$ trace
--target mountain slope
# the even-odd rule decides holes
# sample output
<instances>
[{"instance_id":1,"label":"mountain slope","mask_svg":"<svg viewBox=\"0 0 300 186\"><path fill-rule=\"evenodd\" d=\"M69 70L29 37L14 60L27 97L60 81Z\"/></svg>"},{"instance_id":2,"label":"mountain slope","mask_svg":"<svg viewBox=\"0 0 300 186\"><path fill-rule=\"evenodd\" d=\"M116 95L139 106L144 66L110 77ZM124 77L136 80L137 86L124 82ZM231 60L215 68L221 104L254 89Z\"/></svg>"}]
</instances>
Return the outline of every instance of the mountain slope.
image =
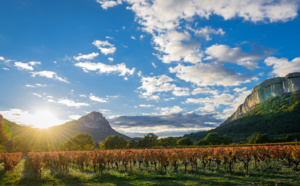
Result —
<instances>
[{"instance_id":1,"label":"mountain slope","mask_svg":"<svg viewBox=\"0 0 300 186\"><path fill-rule=\"evenodd\" d=\"M290 134L296 137L300 138L300 89L300 73L292 73L283 78L274 78L263 82L254 88L252 92L246 99L244 103L238 108L236 112L217 128L213 130L183 135L184 137L188 137L194 140L201 139L211 132L216 132L221 135L226 135L232 137L235 142L242 141L246 141L247 137L255 132L262 133L267 133L271 136L278 137ZM258 100L253 98L258 97Z\"/></svg>"},{"instance_id":2,"label":"mountain slope","mask_svg":"<svg viewBox=\"0 0 300 186\"><path fill-rule=\"evenodd\" d=\"M284 94L289 94L293 92L295 92L300 89L300 72L295 72L297 73L291 73L287 75L284 77L278 77L266 80L254 87L250 95L248 95L243 104L242 104L238 107L236 112L235 112L223 123L220 125L225 125L230 122L241 117L246 113L255 107L259 104L271 98Z\"/></svg>"},{"instance_id":3,"label":"mountain slope","mask_svg":"<svg viewBox=\"0 0 300 186\"><path fill-rule=\"evenodd\" d=\"M128 140L131 139L131 138L116 131L111 127L109 123L106 119L101 113L97 112L94 112L82 117L77 120L71 121L61 125L49 128L48 130L52 132L56 132L62 135L73 136L79 133L87 133L91 135L93 137L94 141L99 142L105 140L107 136L114 135L121 136Z\"/></svg>"},{"instance_id":4,"label":"mountain slope","mask_svg":"<svg viewBox=\"0 0 300 186\"><path fill-rule=\"evenodd\" d=\"M101 113L97 112L93 112L89 114L80 118L80 119L68 122L64 124L46 129L40 129L23 126L17 124L4 119L2 125L0 122L0 144L5 142L7 148L11 149L13 144L11 142L14 138L21 137L27 141L32 147L34 151L42 151L55 150L59 145L67 140L71 137L79 133L87 133L91 135L96 143L105 140L108 136L112 135L116 135L121 136L128 140L131 138L120 133L114 130L106 119Z\"/></svg>"}]
</instances>

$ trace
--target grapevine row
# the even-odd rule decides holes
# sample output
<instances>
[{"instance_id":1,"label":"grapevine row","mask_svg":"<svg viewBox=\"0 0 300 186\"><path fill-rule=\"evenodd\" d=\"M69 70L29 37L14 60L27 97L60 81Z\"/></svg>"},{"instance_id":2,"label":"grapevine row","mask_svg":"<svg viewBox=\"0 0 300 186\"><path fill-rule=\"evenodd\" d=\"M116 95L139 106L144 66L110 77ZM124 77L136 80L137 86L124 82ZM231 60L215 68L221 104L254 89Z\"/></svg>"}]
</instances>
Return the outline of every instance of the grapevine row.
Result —
<instances>
[{"instance_id":1,"label":"grapevine row","mask_svg":"<svg viewBox=\"0 0 300 186\"><path fill-rule=\"evenodd\" d=\"M226 147L204 148L193 148L171 149L152 149L130 150L109 150L87 151L52 152L32 152L28 154L29 159L36 176L40 177L43 168L47 167L54 171L68 173L70 166L77 166L82 171L89 167L93 167L94 171L102 174L105 169L113 168L120 169L121 166L127 171L131 171L134 166L139 170L144 163L147 169L151 166L158 171L167 173L167 167L172 167L177 172L180 165L184 166L185 173L189 164L192 168L192 171L196 170L201 162L204 171L207 166L213 162L216 164L216 171L219 171L221 165L223 165L228 172L232 173L233 165L239 162L243 163L245 172L248 175L249 163L254 162L256 167L258 163L265 162L267 165L271 160L287 162L290 169L293 165L294 170L298 170L298 166L300 162L300 145L288 145L284 146L265 146L243 147Z\"/></svg>"},{"instance_id":2,"label":"grapevine row","mask_svg":"<svg viewBox=\"0 0 300 186\"><path fill-rule=\"evenodd\" d=\"M19 162L20 161L22 157L22 153L0 153L0 164L2 163L4 164L4 168L5 172L12 170Z\"/></svg>"}]
</instances>

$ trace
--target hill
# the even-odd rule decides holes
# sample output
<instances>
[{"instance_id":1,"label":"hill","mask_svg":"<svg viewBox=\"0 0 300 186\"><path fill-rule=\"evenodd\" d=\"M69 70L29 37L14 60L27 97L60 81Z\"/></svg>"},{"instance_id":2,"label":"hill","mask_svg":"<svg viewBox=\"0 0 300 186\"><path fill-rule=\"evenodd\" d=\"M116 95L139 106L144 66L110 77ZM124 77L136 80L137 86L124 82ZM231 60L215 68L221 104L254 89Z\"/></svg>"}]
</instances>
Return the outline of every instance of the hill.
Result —
<instances>
[{"instance_id":1,"label":"hill","mask_svg":"<svg viewBox=\"0 0 300 186\"><path fill-rule=\"evenodd\" d=\"M246 141L248 136L249 136L255 132L262 133L266 133L270 136L275 137L281 137L290 134L300 139L300 127L299 123L300 119L300 73L292 73L283 78L279 77L267 80L255 87L250 95L246 98L245 102L238 107L237 111L218 127L213 130L183 135L184 137L188 137L194 141L205 137L209 132L216 132L221 135L226 135L232 137L234 142Z\"/></svg>"},{"instance_id":2,"label":"hill","mask_svg":"<svg viewBox=\"0 0 300 186\"><path fill-rule=\"evenodd\" d=\"M86 133L90 134L95 142L99 142L105 140L108 136L112 135L116 135L121 136L128 140L131 138L116 131L111 127L109 123L106 119L101 113L97 112L93 112L76 120L70 121L64 124L57 126L51 127L47 129L40 129L23 126L17 124L8 120L4 119L2 125L0 126L2 129L0 133L0 144L6 141L6 146L8 149L12 148L11 140L12 140L18 137L22 137L22 139L26 139L35 149L35 151L47 151L50 149L56 149L59 145L67 140L71 137L79 133Z\"/></svg>"}]
</instances>

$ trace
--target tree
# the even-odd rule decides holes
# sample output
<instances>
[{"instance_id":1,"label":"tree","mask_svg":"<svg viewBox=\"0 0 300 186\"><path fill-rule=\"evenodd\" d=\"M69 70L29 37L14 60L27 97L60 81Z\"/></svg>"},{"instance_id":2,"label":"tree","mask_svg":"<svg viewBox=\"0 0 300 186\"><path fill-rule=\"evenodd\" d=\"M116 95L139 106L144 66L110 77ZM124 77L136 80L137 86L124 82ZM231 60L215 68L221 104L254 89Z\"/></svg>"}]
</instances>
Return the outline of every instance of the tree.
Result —
<instances>
[{"instance_id":1,"label":"tree","mask_svg":"<svg viewBox=\"0 0 300 186\"><path fill-rule=\"evenodd\" d=\"M166 147L172 147L176 146L177 142L177 139L174 137L168 137L166 138L162 138L157 141L157 145L159 146Z\"/></svg>"},{"instance_id":2,"label":"tree","mask_svg":"<svg viewBox=\"0 0 300 186\"><path fill-rule=\"evenodd\" d=\"M147 148L151 148L155 146L157 141L158 136L156 136L156 135L152 133L149 133L143 137L140 142L140 146L143 147Z\"/></svg>"},{"instance_id":3,"label":"tree","mask_svg":"<svg viewBox=\"0 0 300 186\"><path fill-rule=\"evenodd\" d=\"M257 135L257 136L254 142L254 143L258 144L259 143L268 143L270 141L268 135L269 134L261 134Z\"/></svg>"},{"instance_id":4,"label":"tree","mask_svg":"<svg viewBox=\"0 0 300 186\"><path fill-rule=\"evenodd\" d=\"M256 139L259 134L259 133L256 132L254 133L250 136L246 139L248 139L248 143L250 144L254 144Z\"/></svg>"},{"instance_id":5,"label":"tree","mask_svg":"<svg viewBox=\"0 0 300 186\"><path fill-rule=\"evenodd\" d=\"M103 148L106 149L122 149L126 147L127 143L126 139L124 137L112 135L113 136L108 136L103 142Z\"/></svg>"},{"instance_id":6,"label":"tree","mask_svg":"<svg viewBox=\"0 0 300 186\"><path fill-rule=\"evenodd\" d=\"M185 137L177 141L177 145L187 146L192 145L192 141L187 137Z\"/></svg>"},{"instance_id":7,"label":"tree","mask_svg":"<svg viewBox=\"0 0 300 186\"><path fill-rule=\"evenodd\" d=\"M197 146L206 145L218 145L225 144L225 145L233 143L232 142L232 138L227 136L219 136L219 134L217 133L210 133L202 140L197 141L193 144Z\"/></svg>"},{"instance_id":8,"label":"tree","mask_svg":"<svg viewBox=\"0 0 300 186\"><path fill-rule=\"evenodd\" d=\"M59 149L62 150L70 151L83 150L93 150L95 146L95 142L93 141L92 136L86 133L81 133L72 137L66 142L62 144L61 145Z\"/></svg>"},{"instance_id":9,"label":"tree","mask_svg":"<svg viewBox=\"0 0 300 186\"><path fill-rule=\"evenodd\" d=\"M138 148L139 142L135 140L129 140L128 139L126 148L131 149L133 149Z\"/></svg>"},{"instance_id":10,"label":"tree","mask_svg":"<svg viewBox=\"0 0 300 186\"><path fill-rule=\"evenodd\" d=\"M209 133L204 139L204 141L208 142L209 145L217 145L222 143L221 140L220 136L216 133Z\"/></svg>"},{"instance_id":11,"label":"tree","mask_svg":"<svg viewBox=\"0 0 300 186\"><path fill-rule=\"evenodd\" d=\"M224 136L226 135L220 137L221 139L222 144L227 145L231 144L232 142L232 138L228 136Z\"/></svg>"}]
</instances>

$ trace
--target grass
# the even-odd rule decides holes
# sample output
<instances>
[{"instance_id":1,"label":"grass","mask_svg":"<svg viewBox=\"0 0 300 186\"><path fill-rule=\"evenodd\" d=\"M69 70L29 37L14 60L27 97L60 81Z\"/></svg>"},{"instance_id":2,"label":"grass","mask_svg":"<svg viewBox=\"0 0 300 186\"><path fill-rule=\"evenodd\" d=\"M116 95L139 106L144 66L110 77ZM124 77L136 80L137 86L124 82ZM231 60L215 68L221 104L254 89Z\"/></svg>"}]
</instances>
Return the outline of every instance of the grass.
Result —
<instances>
[{"instance_id":1,"label":"grass","mask_svg":"<svg viewBox=\"0 0 300 186\"><path fill-rule=\"evenodd\" d=\"M166 174L156 171L151 167L148 170L143 164L141 169L133 168L131 172L125 172L124 167L117 171L115 168L106 170L102 175L93 172L92 167L86 167L82 173L74 164L69 169L69 174L58 173L54 173L48 168L44 168L40 179L35 178L31 171L29 161L26 159L22 159L16 167L11 172L4 173L3 167L0 166L0 185L123 185L169 185L173 186L182 185L300 185L300 175L299 171L295 171L284 166L281 166L275 162L271 164L272 168L262 163L255 169L253 163L250 166L249 175L245 175L242 164L236 164L234 168L234 173L229 175L224 168L220 168L220 173L216 172L215 165L208 166L204 172L204 169L200 166L196 172L192 172L189 166L186 174L182 165L177 174L172 167L168 167Z\"/></svg>"}]
</instances>

